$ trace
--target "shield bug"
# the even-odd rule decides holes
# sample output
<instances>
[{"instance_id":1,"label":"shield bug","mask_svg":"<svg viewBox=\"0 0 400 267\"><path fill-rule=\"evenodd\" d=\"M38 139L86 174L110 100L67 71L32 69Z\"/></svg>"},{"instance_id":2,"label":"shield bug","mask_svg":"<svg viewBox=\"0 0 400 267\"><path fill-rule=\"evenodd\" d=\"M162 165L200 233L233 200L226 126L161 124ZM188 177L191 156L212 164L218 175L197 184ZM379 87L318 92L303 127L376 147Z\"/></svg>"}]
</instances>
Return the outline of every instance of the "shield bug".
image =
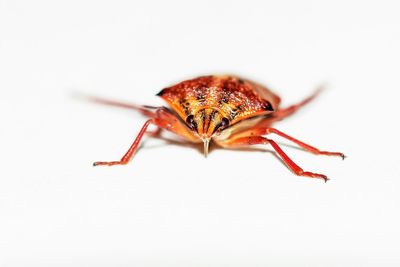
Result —
<instances>
[{"instance_id":1,"label":"shield bug","mask_svg":"<svg viewBox=\"0 0 400 267\"><path fill-rule=\"evenodd\" d=\"M165 107L139 106L96 98L92 99L102 103L136 109L148 118L131 146L123 157L119 161L95 162L93 166L105 165L110 166L114 165L127 164L136 151L142 138L150 124L157 126L159 130L166 130L174 133L187 141L194 143L203 143L205 156L207 156L210 141L214 142L222 148L240 148L253 145L271 145L278 155L292 172L296 175L327 180L326 175L305 171L294 162L290 158L274 140L266 136L275 134L292 142L309 152L320 155L340 156L344 159L344 154L339 152L322 151L282 132L270 126L275 122L284 119L312 100L319 92L315 93L301 102L285 108L280 108L280 97L267 88L254 82L235 76L203 76L183 81L160 91L157 95L167 102L170 108Z\"/></svg>"}]
</instances>

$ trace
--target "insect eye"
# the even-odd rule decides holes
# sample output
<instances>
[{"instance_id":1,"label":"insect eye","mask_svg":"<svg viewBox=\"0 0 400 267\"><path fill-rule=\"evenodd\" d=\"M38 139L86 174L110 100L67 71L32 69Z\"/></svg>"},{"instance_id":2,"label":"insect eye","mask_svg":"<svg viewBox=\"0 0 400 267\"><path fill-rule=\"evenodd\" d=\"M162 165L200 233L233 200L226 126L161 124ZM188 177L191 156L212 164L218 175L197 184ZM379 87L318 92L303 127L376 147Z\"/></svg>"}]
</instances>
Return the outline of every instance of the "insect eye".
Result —
<instances>
[{"instance_id":1,"label":"insect eye","mask_svg":"<svg viewBox=\"0 0 400 267\"><path fill-rule=\"evenodd\" d=\"M229 126L229 118L228 120L225 116L223 119L222 117L221 123L221 127L220 125L221 129L227 128L225 127Z\"/></svg>"},{"instance_id":2,"label":"insect eye","mask_svg":"<svg viewBox=\"0 0 400 267\"><path fill-rule=\"evenodd\" d=\"M186 122L189 127L194 130L197 128L197 124L194 119L194 116L193 115L189 115L186 119Z\"/></svg>"}]
</instances>

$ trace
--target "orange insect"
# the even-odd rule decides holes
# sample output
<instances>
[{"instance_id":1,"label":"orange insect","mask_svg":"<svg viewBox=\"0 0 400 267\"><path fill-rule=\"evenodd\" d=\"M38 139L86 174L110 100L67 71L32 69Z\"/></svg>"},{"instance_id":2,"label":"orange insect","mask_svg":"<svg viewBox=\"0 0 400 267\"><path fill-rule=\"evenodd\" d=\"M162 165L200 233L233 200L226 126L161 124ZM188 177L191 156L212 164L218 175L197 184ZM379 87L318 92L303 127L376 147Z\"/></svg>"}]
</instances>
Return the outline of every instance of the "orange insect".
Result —
<instances>
[{"instance_id":1,"label":"orange insect","mask_svg":"<svg viewBox=\"0 0 400 267\"><path fill-rule=\"evenodd\" d=\"M314 98L318 92L299 103L283 109L279 109L280 98L268 89L254 82L234 76L204 76L184 81L160 91L157 95L164 99L172 109L164 107L138 106L94 98L98 102L136 109L149 118L145 123L131 146L124 156L119 161L101 162L95 162L93 166L127 164L136 151L143 136L150 124L154 124L160 129L170 131L190 142L204 144L204 155L207 156L209 144L211 140L223 148L240 148L252 145L269 144L276 152L291 171L297 175L328 180L326 175L305 171L290 159L289 157L275 141L264 136L271 134L276 134L298 145L305 150L316 154L338 156L344 158L344 153L322 151L271 127L272 123L290 115Z\"/></svg>"}]
</instances>

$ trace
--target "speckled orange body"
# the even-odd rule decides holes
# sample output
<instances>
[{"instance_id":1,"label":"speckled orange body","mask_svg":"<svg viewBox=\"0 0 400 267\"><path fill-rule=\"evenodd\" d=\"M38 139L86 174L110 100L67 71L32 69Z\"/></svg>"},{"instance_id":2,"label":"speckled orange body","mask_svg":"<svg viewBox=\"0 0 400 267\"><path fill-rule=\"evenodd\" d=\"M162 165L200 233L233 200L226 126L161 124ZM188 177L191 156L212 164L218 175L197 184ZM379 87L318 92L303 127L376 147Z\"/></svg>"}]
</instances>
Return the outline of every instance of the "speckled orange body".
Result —
<instances>
[{"instance_id":1,"label":"speckled orange body","mask_svg":"<svg viewBox=\"0 0 400 267\"><path fill-rule=\"evenodd\" d=\"M280 98L267 89L253 82L234 76L203 76L193 79L184 81L170 87L164 89L157 95L164 99L172 108L189 126L200 139L206 142L205 153L207 155L209 140L217 136L226 128L244 120L258 116L263 116L271 113L277 108L280 102Z\"/></svg>"},{"instance_id":2,"label":"speckled orange body","mask_svg":"<svg viewBox=\"0 0 400 267\"><path fill-rule=\"evenodd\" d=\"M94 165L109 165L126 164L135 152L142 137L150 123L161 129L168 130L191 142L204 142L204 154L207 155L209 143L212 140L220 146L228 148L236 148L250 145L265 144L270 144L285 163L294 173L298 175L327 180L326 175L304 171L287 156L276 142L263 136L270 134L276 134L298 145L307 151L317 154L340 156L344 158L343 153L335 152L321 151L271 127L272 123L290 115L314 98L316 94L309 97L300 103L283 109L279 109L280 98L269 89L254 82L230 75L210 75L187 80L161 90L157 95L164 99L173 110L163 107L138 106L99 99L94 100L103 103L137 109L145 115L150 118L145 124L129 150L120 161L104 162L95 162Z\"/></svg>"},{"instance_id":3,"label":"speckled orange body","mask_svg":"<svg viewBox=\"0 0 400 267\"><path fill-rule=\"evenodd\" d=\"M178 113L181 118L186 119L187 116L196 114L200 110L206 108L211 108L217 110L233 124L244 119L255 116L269 113L278 107L280 101L279 97L274 94L266 88L249 81L244 80L234 76L204 76L195 79L184 81L175 85L162 90L158 95L160 96Z\"/></svg>"}]
</instances>

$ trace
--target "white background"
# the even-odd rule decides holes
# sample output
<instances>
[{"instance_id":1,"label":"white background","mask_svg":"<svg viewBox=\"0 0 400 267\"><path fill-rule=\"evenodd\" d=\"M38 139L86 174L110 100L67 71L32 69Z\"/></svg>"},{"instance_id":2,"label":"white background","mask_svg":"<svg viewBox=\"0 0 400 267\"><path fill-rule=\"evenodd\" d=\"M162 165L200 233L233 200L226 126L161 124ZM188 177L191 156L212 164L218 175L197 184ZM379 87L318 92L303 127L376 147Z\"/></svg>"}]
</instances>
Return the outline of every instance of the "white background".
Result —
<instances>
[{"instance_id":1,"label":"white background","mask_svg":"<svg viewBox=\"0 0 400 267\"><path fill-rule=\"evenodd\" d=\"M0 8L0 266L399 266L400 185L398 108L399 104L400 21L398 1L72 1L2 1ZM295 176L265 147L265 152L213 150L207 160L196 147L175 145L147 137L131 164L120 167L91 167L92 162L98 160L117 160L122 156L146 119L132 111L93 104L70 97L76 92L149 105L164 104L155 94L162 88L184 79L211 73L235 73L267 85L283 97L283 106L300 101L322 83L327 83L329 88L319 98L292 117L275 125L281 130L323 149L343 151L349 158L344 159L313 155L290 146L282 147L303 169L326 174L332 179L328 183Z\"/></svg>"}]
</instances>

